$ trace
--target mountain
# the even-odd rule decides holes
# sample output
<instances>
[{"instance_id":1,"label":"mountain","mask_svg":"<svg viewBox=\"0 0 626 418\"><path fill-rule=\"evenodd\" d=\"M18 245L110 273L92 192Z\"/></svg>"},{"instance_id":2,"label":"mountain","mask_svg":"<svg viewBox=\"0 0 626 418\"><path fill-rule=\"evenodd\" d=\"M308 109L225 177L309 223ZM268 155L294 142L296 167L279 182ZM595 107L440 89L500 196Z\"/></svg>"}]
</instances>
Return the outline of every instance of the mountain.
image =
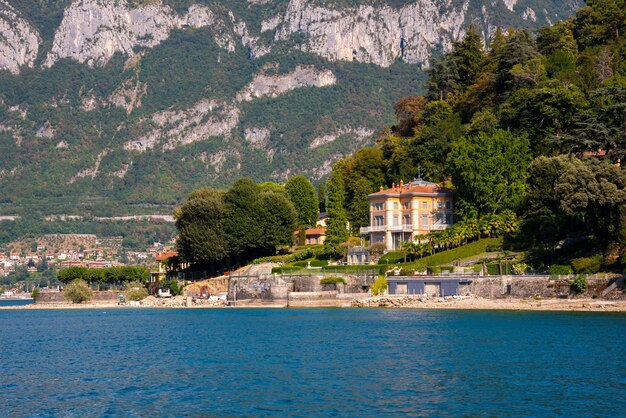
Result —
<instances>
[{"instance_id":1,"label":"mountain","mask_svg":"<svg viewBox=\"0 0 626 418\"><path fill-rule=\"evenodd\" d=\"M190 191L203 185L226 186L238 177L280 181L300 172L315 180L330 172L331 164L345 154L372 142L376 131L393 120L393 101L419 91L432 57L450 49L454 41L462 38L468 25L475 25L486 39L500 26L535 28L571 16L582 3L577 0L229 0L0 0L0 215L19 213L116 215L167 212Z\"/></svg>"}]
</instances>

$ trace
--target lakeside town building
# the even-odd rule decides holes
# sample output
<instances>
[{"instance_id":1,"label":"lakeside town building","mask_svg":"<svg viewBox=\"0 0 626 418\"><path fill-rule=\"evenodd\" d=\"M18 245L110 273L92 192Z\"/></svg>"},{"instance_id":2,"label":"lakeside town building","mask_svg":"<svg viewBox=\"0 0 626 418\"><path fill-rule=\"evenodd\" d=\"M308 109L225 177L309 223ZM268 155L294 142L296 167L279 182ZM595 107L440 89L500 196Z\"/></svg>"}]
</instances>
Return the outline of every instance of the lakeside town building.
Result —
<instances>
[{"instance_id":1,"label":"lakeside town building","mask_svg":"<svg viewBox=\"0 0 626 418\"><path fill-rule=\"evenodd\" d=\"M437 184L419 178L406 184L401 180L398 185L394 184L388 189L381 188L379 192L368 195L370 218L370 226L361 228L359 232L363 235L369 235L370 244L384 243L388 251L399 249L402 242L407 241L412 241L416 235L423 235L433 231L444 230L453 224L453 194L451 190Z\"/></svg>"}]
</instances>

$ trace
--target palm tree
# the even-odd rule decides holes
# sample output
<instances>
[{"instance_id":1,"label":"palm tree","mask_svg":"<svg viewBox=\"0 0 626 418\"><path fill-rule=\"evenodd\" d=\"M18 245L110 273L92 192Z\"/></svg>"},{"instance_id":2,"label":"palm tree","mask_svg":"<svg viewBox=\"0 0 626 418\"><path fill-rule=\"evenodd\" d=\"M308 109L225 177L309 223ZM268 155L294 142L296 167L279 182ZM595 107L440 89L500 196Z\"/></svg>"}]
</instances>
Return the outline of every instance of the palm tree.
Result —
<instances>
[{"instance_id":1,"label":"palm tree","mask_svg":"<svg viewBox=\"0 0 626 418\"><path fill-rule=\"evenodd\" d=\"M410 253L413 245L413 243L409 241L403 241L400 246L400 249L403 253L404 251L404 261L406 264L407 260L407 253Z\"/></svg>"}]
</instances>

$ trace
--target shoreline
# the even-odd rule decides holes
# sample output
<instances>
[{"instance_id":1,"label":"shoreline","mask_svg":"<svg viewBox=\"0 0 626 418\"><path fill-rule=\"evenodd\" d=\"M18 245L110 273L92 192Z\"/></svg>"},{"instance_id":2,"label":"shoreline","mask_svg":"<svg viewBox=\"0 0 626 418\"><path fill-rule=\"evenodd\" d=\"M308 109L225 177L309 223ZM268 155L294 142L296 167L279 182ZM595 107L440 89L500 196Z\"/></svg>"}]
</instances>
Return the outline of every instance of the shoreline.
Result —
<instances>
[{"instance_id":1,"label":"shoreline","mask_svg":"<svg viewBox=\"0 0 626 418\"><path fill-rule=\"evenodd\" d=\"M626 312L626 300L576 299L541 299L525 298L489 299L476 297L446 298L375 297L352 302L352 308L406 309L449 310L551 311L608 312ZM200 305L188 306L173 306L119 305L115 303L91 303L81 304L59 303L46 303L12 306L1 306L0 310L63 310L88 309L202 309L291 308L295 309L304 308L336 308L347 307L345 303L334 306L324 303L317 304L312 303L305 306L289 306L288 300L270 302L257 302L251 301L231 306Z\"/></svg>"}]
</instances>

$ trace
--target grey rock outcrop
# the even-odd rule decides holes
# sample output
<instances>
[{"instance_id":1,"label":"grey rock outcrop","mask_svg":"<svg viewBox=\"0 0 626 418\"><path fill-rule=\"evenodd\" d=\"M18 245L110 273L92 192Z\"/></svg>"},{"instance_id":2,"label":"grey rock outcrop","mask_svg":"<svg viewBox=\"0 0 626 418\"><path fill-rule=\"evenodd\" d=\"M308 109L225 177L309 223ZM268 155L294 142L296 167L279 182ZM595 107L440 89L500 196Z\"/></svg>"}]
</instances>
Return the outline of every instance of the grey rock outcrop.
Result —
<instances>
[{"instance_id":1,"label":"grey rock outcrop","mask_svg":"<svg viewBox=\"0 0 626 418\"><path fill-rule=\"evenodd\" d=\"M312 66L302 66L298 65L292 72L278 75L269 75L262 73L255 76L251 83L246 86L237 96L237 101L249 101L255 98L266 97L275 97L286 92L297 88L306 87L324 87L332 85L336 83L336 76L329 70L320 70Z\"/></svg>"},{"instance_id":2,"label":"grey rock outcrop","mask_svg":"<svg viewBox=\"0 0 626 418\"><path fill-rule=\"evenodd\" d=\"M232 103L208 99L203 99L190 108L183 110L169 110L152 114L151 123L157 127L141 137L127 142L124 146L125 150L144 152L155 148L160 144L162 151L172 150L177 147L214 137L227 138L231 136L231 132L239 123L240 103L263 97L273 98L292 90L305 87L322 87L334 84L337 80L330 70L320 70L312 66L297 66L294 71L282 74L269 75L264 72L257 74L249 84L240 92ZM223 156L217 155L218 161L211 161L214 166L219 163ZM260 130L257 134L269 136L269 131L263 134Z\"/></svg>"},{"instance_id":3,"label":"grey rock outcrop","mask_svg":"<svg viewBox=\"0 0 626 418\"><path fill-rule=\"evenodd\" d=\"M49 67L61 58L70 58L89 65L104 64L117 52L132 55L134 47L154 47L169 37L171 30L188 26L199 27L213 24L216 20L213 14L207 7L193 5L185 16L179 16L168 6L158 3L148 4L131 9L125 0L75 0L65 11L62 22L55 34L52 48L43 65Z\"/></svg>"},{"instance_id":4,"label":"grey rock outcrop","mask_svg":"<svg viewBox=\"0 0 626 418\"><path fill-rule=\"evenodd\" d=\"M35 28L16 11L17 10L4 0L0 0L0 69L5 69L16 75L20 72L20 66L33 67L35 61L39 50L40 37Z\"/></svg>"},{"instance_id":5,"label":"grey rock outcrop","mask_svg":"<svg viewBox=\"0 0 626 418\"><path fill-rule=\"evenodd\" d=\"M469 4L468 0L461 3L449 0L441 1L423 0L412 3L398 9L388 6L375 8L366 4L355 8L331 9L313 5L305 0L291 0L284 18L284 23L276 33L276 40L285 40L297 33L305 33L308 37L300 47L304 51L313 53L332 60L342 60L372 63L385 67L389 66L400 57L409 63L427 64L432 48L440 45L447 49L451 46L452 41L458 39L464 33L463 26Z\"/></svg>"}]
</instances>

